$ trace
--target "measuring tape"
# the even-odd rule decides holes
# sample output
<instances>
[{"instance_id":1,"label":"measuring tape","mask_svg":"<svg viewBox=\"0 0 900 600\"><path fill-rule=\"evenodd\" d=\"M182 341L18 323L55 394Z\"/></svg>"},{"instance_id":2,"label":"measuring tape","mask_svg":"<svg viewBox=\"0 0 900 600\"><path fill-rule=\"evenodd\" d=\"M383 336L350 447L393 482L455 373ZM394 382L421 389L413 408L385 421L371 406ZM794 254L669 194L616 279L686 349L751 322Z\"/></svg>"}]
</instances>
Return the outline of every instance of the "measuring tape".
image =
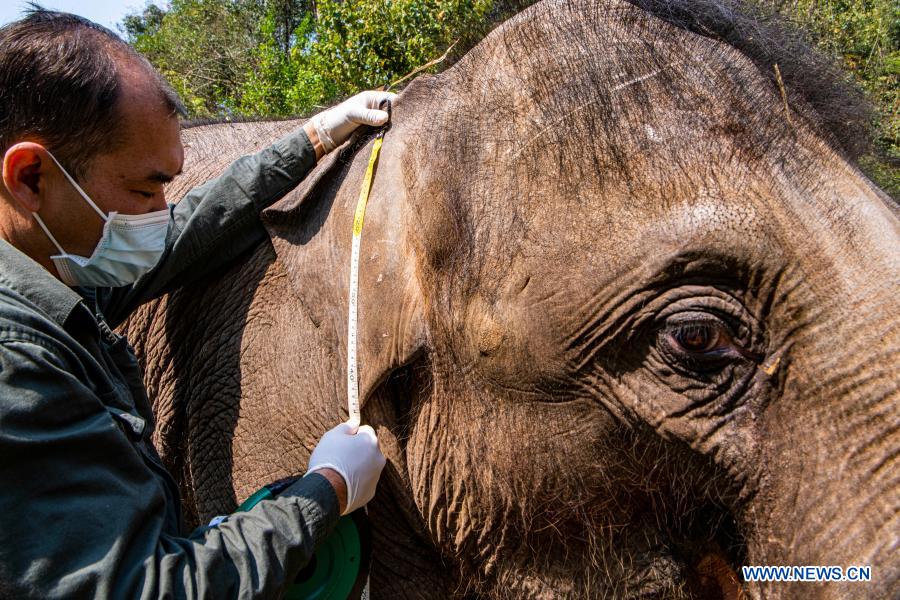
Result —
<instances>
[{"instance_id":1,"label":"measuring tape","mask_svg":"<svg viewBox=\"0 0 900 600\"><path fill-rule=\"evenodd\" d=\"M387 126L377 134L370 156L356 208L353 223L348 311L347 376L348 412L349 417L348 422L352 427L358 427L361 423L361 415L359 397L359 383L357 354L358 344L358 308L359 268L361 237L366 208L371 190L375 170ZM369 600L370 581L368 575L359 600ZM391 107L389 102L386 107L390 121Z\"/></svg>"},{"instance_id":2,"label":"measuring tape","mask_svg":"<svg viewBox=\"0 0 900 600\"><path fill-rule=\"evenodd\" d=\"M358 282L361 236L366 208L371 188L375 168L383 141L385 130L382 130L376 137L369 160L356 208L353 224L349 294L348 323L347 367L347 383L349 423L356 428L361 422L359 395L359 383L357 358L358 336Z\"/></svg>"}]
</instances>

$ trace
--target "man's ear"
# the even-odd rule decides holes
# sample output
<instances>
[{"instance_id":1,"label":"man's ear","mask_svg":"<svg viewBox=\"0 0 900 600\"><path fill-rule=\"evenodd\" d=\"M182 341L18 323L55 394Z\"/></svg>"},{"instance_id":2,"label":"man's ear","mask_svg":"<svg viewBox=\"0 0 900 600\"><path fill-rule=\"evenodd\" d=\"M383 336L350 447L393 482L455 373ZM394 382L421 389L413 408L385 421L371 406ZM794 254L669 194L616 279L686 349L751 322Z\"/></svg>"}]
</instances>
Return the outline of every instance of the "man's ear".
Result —
<instances>
[{"instance_id":1,"label":"man's ear","mask_svg":"<svg viewBox=\"0 0 900 600\"><path fill-rule=\"evenodd\" d=\"M3 157L2 172L2 178L4 186L11 197L23 209L29 212L38 212L41 206L43 179L46 175L47 166L50 162L44 147L39 144L31 142L20 142L7 149Z\"/></svg>"}]
</instances>

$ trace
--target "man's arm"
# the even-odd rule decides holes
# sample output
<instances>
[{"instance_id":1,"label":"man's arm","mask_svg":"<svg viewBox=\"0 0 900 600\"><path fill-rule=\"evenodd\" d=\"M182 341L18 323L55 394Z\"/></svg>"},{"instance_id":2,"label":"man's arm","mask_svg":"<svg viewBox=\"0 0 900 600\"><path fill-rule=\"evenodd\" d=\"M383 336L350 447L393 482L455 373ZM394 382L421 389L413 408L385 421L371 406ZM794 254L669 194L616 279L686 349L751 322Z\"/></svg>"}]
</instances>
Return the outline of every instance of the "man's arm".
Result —
<instances>
[{"instance_id":1,"label":"man's arm","mask_svg":"<svg viewBox=\"0 0 900 600\"><path fill-rule=\"evenodd\" d=\"M367 91L357 95L328 110L316 115L300 129L280 139L271 147L251 156L246 156L233 163L220 177L189 192L174 208L163 255L158 265L128 288L100 289L97 295L100 306L110 325L117 326L141 303L158 296L194 278L203 276L228 263L263 239L265 232L258 214L298 185L320 157L344 142L358 125L383 125L389 118L389 113L380 109L396 95L386 92Z\"/></svg>"},{"instance_id":2,"label":"man's arm","mask_svg":"<svg viewBox=\"0 0 900 600\"><path fill-rule=\"evenodd\" d=\"M190 191L173 208L163 256L155 267L130 287L97 290L102 312L112 327L117 326L140 304L165 293L193 278L201 277L227 264L265 238L265 231L258 214L298 185L315 164L317 153L305 129L300 128L277 141L271 146L255 154L239 158L220 176Z\"/></svg>"},{"instance_id":3,"label":"man's arm","mask_svg":"<svg viewBox=\"0 0 900 600\"><path fill-rule=\"evenodd\" d=\"M161 479L136 445L130 441L95 393L76 378L71 356L50 337L29 333L0 340L0 499L0 596L21 598L87 597L168 598L274 598L311 557L316 544L332 530L340 514L337 497L329 481L317 472L306 476L277 498L261 502L249 512L236 514L216 527L199 529L186 539L167 529L165 492Z\"/></svg>"}]
</instances>

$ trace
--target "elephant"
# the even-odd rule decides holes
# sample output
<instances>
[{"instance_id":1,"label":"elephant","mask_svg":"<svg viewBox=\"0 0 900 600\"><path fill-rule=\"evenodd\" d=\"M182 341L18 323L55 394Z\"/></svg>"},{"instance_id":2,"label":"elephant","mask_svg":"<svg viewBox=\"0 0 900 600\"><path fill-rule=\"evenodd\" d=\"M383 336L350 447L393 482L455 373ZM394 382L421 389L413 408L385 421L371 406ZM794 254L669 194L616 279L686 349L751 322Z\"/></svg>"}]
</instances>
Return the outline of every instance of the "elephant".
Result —
<instances>
[{"instance_id":1,"label":"elephant","mask_svg":"<svg viewBox=\"0 0 900 600\"><path fill-rule=\"evenodd\" d=\"M388 462L369 510L373 531L372 597L382 598L886 598L898 591L900 522L900 321L900 208L857 169L867 112L838 74L784 26L727 0L544 0L517 13L440 74L420 75L399 93L374 176L361 242L358 353L363 421L375 427ZM140 357L156 416L155 444L183 487L186 517L194 524L230 511L262 484L303 471L320 434L346 418L347 305L353 216L375 134L366 130L320 162L303 183L263 212L259 244L230 266L142 306L123 326ZM233 159L265 147L303 120L203 124L185 129L186 172L166 189L171 200L222 171ZM740 568L749 565L870 566L869 582L749 581Z\"/></svg>"}]
</instances>

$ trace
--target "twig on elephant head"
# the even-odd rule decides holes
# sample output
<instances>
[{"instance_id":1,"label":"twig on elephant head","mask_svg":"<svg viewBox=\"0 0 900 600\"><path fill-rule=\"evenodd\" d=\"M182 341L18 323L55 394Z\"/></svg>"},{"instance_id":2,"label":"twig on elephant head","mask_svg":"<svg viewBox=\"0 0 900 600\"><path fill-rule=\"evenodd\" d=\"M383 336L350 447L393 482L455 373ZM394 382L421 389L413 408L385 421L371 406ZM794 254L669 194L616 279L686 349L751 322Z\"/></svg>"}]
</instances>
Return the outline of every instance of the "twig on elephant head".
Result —
<instances>
[{"instance_id":1,"label":"twig on elephant head","mask_svg":"<svg viewBox=\"0 0 900 600\"><path fill-rule=\"evenodd\" d=\"M778 64L774 63L774 70L776 77L776 81L784 104L785 114L788 124L792 127L793 125L790 114L790 109L788 103L786 92L781 73Z\"/></svg>"},{"instance_id":2,"label":"twig on elephant head","mask_svg":"<svg viewBox=\"0 0 900 600\"><path fill-rule=\"evenodd\" d=\"M442 62L446 59L449 54L459 41L457 38L447 49L442 56L427 63L419 67L397 80L389 84L386 89L390 89L409 78L424 70Z\"/></svg>"}]
</instances>

